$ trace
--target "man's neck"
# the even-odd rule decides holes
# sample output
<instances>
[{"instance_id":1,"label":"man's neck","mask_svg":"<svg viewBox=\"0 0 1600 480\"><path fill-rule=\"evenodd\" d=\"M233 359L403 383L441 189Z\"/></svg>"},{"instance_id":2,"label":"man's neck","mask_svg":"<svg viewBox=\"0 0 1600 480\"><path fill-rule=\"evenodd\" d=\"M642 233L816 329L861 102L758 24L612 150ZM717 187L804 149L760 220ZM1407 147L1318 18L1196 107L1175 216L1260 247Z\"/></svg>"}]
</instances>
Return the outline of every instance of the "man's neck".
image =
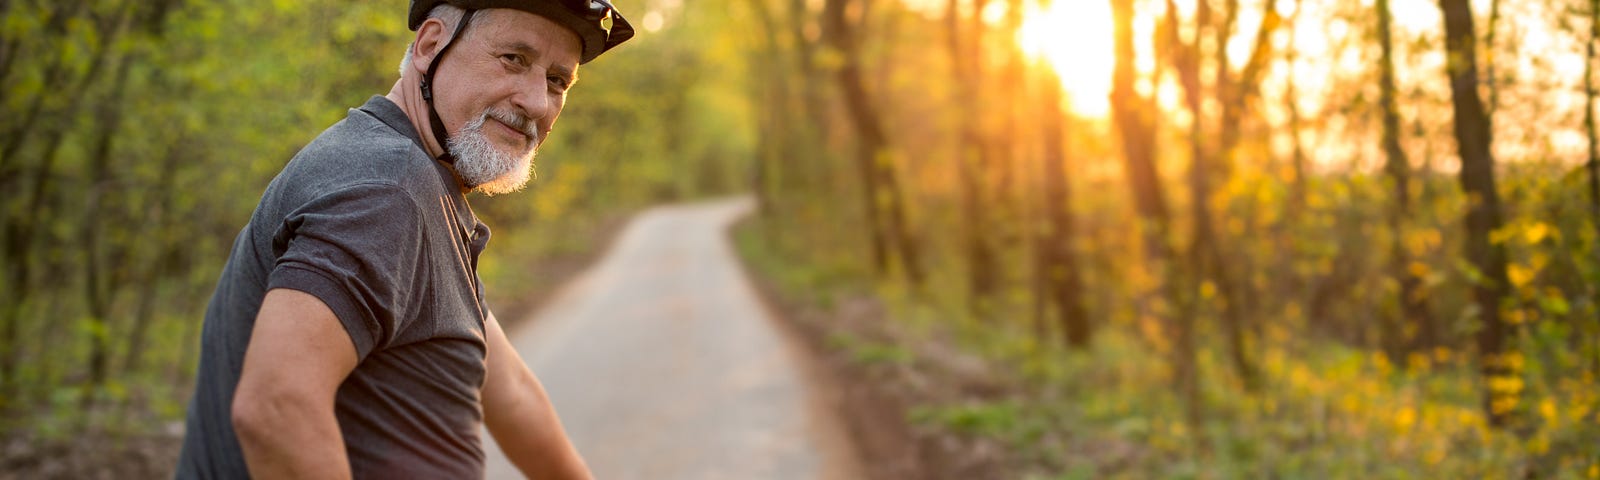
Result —
<instances>
[{"instance_id":1,"label":"man's neck","mask_svg":"<svg viewBox=\"0 0 1600 480\"><path fill-rule=\"evenodd\" d=\"M430 156L436 158L445 152L444 148L436 142L428 117L428 106L421 96L419 88L415 82L405 77L396 82L386 97L400 107L420 136L425 149Z\"/></svg>"},{"instance_id":2,"label":"man's neck","mask_svg":"<svg viewBox=\"0 0 1600 480\"><path fill-rule=\"evenodd\" d=\"M391 90L385 97L396 104L405 114L415 130L419 134L421 142L430 157L437 158L445 152L444 146L438 144L432 132L431 123L428 118L429 112L427 103L421 98L420 89L414 80L404 77L395 83ZM470 191L463 180L452 165L446 165L464 194Z\"/></svg>"}]
</instances>

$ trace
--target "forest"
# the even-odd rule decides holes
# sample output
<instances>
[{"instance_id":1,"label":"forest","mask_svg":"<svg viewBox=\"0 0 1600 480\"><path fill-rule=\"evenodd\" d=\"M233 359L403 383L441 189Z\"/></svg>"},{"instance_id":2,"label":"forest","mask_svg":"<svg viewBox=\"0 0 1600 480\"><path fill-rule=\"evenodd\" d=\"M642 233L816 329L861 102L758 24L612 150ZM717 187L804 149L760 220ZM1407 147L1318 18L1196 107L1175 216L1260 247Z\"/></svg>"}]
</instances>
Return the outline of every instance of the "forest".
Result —
<instances>
[{"instance_id":1,"label":"forest","mask_svg":"<svg viewBox=\"0 0 1600 480\"><path fill-rule=\"evenodd\" d=\"M553 287L533 266L546 257L599 248L606 222L658 203L749 191L761 202L758 214L737 236L753 270L789 296L824 307L862 295L885 306L888 322L983 358L1006 378L1006 393L918 406L906 421L1005 444L1008 474L1021 478L1508 478L1600 478L1600 129L1595 118L1600 2L1593 0L942 0L623 0L616 3L640 31L638 38L588 66L538 164L538 179L523 193L471 201L495 235L482 272L493 305L515 305L523 292ZM134 438L180 425L196 360L200 320L228 249L267 183L300 146L370 96L387 92L409 37L402 2L110 0L4 0L0 13L0 442L48 443L95 437ZM865 362L916 363L909 345L884 345Z\"/></svg>"},{"instance_id":2,"label":"forest","mask_svg":"<svg viewBox=\"0 0 1600 480\"><path fill-rule=\"evenodd\" d=\"M1594 478L1600 475L1600 284L1600 168L1596 143L1594 58L1600 18L1595 2L1227 0L792 2L783 5L751 1L763 62L752 65L762 87L757 186L766 212L744 246L787 291L826 305L865 289L922 340L957 344L1000 366L1012 391L913 409L913 421L1000 439L1018 476L1076 478L1108 476L1200 478ZM898 344L900 355L862 355L879 362L916 364L917 351Z\"/></svg>"}]
</instances>

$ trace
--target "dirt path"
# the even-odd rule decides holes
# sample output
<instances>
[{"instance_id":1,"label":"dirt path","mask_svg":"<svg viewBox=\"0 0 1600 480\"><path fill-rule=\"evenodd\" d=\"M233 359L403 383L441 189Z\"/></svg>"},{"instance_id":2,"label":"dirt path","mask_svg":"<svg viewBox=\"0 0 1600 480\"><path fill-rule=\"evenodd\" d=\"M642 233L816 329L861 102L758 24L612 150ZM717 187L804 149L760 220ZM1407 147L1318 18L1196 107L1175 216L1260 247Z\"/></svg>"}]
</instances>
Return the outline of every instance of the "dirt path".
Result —
<instances>
[{"instance_id":1,"label":"dirt path","mask_svg":"<svg viewBox=\"0 0 1600 480\"><path fill-rule=\"evenodd\" d=\"M753 208L749 197L651 209L634 218L602 260L559 292L525 327L509 332L517 349L545 384L568 432L599 479L861 479L861 467L837 417L825 408L809 375L803 349L784 336L740 269L726 234L727 226ZM521 478L486 434L489 479Z\"/></svg>"}]
</instances>

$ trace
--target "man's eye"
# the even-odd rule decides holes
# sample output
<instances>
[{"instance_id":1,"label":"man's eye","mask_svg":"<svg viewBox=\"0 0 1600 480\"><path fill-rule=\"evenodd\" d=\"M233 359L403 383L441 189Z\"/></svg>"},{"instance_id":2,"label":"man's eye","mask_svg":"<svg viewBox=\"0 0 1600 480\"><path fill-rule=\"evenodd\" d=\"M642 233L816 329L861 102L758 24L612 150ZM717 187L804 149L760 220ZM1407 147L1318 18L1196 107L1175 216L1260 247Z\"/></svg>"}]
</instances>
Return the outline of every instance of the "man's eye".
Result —
<instances>
[{"instance_id":1,"label":"man's eye","mask_svg":"<svg viewBox=\"0 0 1600 480\"><path fill-rule=\"evenodd\" d=\"M500 56L500 58L509 63L513 65L520 66L524 66L525 64L521 55L513 54L505 54Z\"/></svg>"},{"instance_id":2,"label":"man's eye","mask_svg":"<svg viewBox=\"0 0 1600 480\"><path fill-rule=\"evenodd\" d=\"M558 90L564 90L568 88L569 84L568 80L563 77L559 76L552 75L552 76L547 77L547 81Z\"/></svg>"}]
</instances>

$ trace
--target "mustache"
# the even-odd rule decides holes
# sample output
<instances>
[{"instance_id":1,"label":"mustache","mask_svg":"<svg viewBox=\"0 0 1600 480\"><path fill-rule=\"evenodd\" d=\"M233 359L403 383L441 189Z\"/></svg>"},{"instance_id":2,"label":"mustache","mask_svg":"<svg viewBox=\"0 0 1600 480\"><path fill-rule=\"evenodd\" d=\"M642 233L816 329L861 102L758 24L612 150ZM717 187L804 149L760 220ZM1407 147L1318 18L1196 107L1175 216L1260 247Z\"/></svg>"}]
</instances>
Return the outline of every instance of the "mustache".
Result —
<instances>
[{"instance_id":1,"label":"mustache","mask_svg":"<svg viewBox=\"0 0 1600 480\"><path fill-rule=\"evenodd\" d=\"M492 118L526 135L531 139L538 140L539 136L536 125L531 118L506 110L490 107L484 113L480 120L490 118Z\"/></svg>"}]
</instances>

